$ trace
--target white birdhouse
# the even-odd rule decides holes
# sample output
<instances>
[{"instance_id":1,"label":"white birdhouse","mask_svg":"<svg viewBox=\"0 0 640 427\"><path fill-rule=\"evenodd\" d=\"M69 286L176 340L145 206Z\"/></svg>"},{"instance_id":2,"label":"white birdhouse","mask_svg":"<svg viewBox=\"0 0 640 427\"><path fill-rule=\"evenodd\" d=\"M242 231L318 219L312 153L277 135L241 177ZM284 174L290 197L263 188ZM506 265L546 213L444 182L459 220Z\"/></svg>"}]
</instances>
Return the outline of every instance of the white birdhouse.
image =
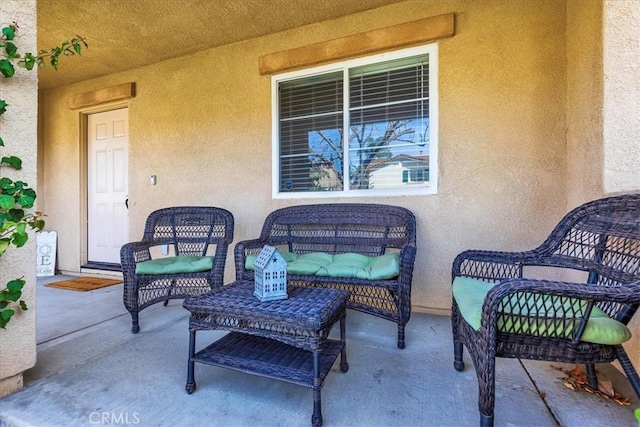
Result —
<instances>
[{"instance_id":1,"label":"white birdhouse","mask_svg":"<svg viewBox=\"0 0 640 427\"><path fill-rule=\"evenodd\" d=\"M262 302L283 299L287 299L287 266L286 262L277 249L271 246L265 245L254 262L255 280L255 286L254 295Z\"/></svg>"}]
</instances>

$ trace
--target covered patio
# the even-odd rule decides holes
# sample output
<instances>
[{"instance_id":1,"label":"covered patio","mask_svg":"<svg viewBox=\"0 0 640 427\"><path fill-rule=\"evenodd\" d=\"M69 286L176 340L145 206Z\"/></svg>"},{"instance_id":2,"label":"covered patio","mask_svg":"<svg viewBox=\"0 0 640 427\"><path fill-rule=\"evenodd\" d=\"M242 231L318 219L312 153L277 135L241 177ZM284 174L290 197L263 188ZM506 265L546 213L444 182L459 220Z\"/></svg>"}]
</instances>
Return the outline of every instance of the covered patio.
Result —
<instances>
[{"instance_id":1,"label":"covered patio","mask_svg":"<svg viewBox=\"0 0 640 427\"><path fill-rule=\"evenodd\" d=\"M121 302L122 284L87 292L79 292L45 287L44 284L70 277L61 275L38 280L38 362L25 376L25 389L0 400L0 426L76 426L128 424L147 426L310 426L313 393L307 388L215 367L200 365L196 367L197 390L189 396L184 389L187 371L188 313L177 300L165 307L158 303L143 312L145 326L138 335L130 334L130 319ZM478 424L476 377L469 358L466 371L457 372L453 367L450 317L415 313L407 326L408 345L404 350L396 349L393 323L350 310L347 315L347 339L350 369L346 374L335 364L323 387L323 413L325 426L444 426L473 426ZM640 404L626 378L610 365L598 366L601 377L612 381L616 391L632 400L626 407L586 392L572 392L563 383L564 371L574 367L555 363L501 359L497 362L496 399L496 424L504 426L576 426L635 425L634 411ZM202 333L198 347L206 346L223 332Z\"/></svg>"},{"instance_id":2,"label":"covered patio","mask_svg":"<svg viewBox=\"0 0 640 427\"><path fill-rule=\"evenodd\" d=\"M1 89L17 115L2 138L25 159L21 177L38 189L37 209L46 213L46 228L58 232L57 277L35 279L35 238L22 251L2 256L0 285L23 274L27 283L23 296L31 310L17 313L8 329L0 331L0 426L79 426L109 424L221 426L309 425L312 406L310 389L212 367L196 366L197 391L186 394L187 313L178 301L151 307L143 312L145 327L137 336L130 333L131 321L122 303L122 284L86 293L46 288L44 283L76 275L113 275L117 261L104 270L88 254L90 181L87 121L94 115L125 110L129 134L126 197L126 230L124 242L138 240L149 212L162 207L185 205L219 206L233 212L237 224L234 242L256 236L267 213L293 204L351 201L400 205L416 213L417 249L406 350L398 350L393 340L395 324L351 311L346 315L350 370L343 374L335 365L322 390L325 426L462 426L478 424L477 379L468 357L464 372L454 370L451 331L451 264L456 255L466 249L521 251L537 246L566 212L584 202L609 195L640 191L638 136L638 27L640 8L635 1L584 0L481 0L317 0L314 7L294 9L289 0L144 0L130 3L124 0L10 0L0 3L2 21L20 20L21 46L30 51L50 47L75 33L88 37L89 48L78 58L66 58L57 74L48 68ZM420 174L406 170L406 185L434 178L427 191L417 194L318 191L295 195L278 192L278 162L273 135L273 75L263 69L262 59L295 58L372 35L393 34L413 22L430 22L440 16L452 18L454 32L421 41L439 65L432 141L439 149L427 156L393 157L412 161ZM564 371L574 367L538 362L500 359L497 363L495 424L536 426L635 425L634 410L640 403L623 375L611 365L599 367L620 394L631 399L628 406L564 387ZM624 345L637 368L640 363L639 316L630 325L635 337ZM374 40L373 52L381 57L404 46L378 46ZM234 280L233 261L226 259L225 282ZM345 58L327 56L323 66ZM328 188L341 178L328 174ZM423 170L428 158L436 168ZM303 70L315 64L310 60L301 64ZM208 345L204 333L197 346Z\"/></svg>"}]
</instances>

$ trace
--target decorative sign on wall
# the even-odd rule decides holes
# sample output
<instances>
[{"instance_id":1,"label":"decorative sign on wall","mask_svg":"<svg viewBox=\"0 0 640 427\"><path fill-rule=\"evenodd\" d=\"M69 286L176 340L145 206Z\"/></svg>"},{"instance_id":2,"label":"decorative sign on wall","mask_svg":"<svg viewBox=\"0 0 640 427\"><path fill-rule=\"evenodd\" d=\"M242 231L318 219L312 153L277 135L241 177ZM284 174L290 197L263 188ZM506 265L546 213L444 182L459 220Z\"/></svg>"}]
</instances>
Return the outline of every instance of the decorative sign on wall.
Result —
<instances>
[{"instance_id":1,"label":"decorative sign on wall","mask_svg":"<svg viewBox=\"0 0 640 427\"><path fill-rule=\"evenodd\" d=\"M57 231L41 231L36 234L37 257L36 274L37 277L55 276L56 247L57 237Z\"/></svg>"}]
</instances>

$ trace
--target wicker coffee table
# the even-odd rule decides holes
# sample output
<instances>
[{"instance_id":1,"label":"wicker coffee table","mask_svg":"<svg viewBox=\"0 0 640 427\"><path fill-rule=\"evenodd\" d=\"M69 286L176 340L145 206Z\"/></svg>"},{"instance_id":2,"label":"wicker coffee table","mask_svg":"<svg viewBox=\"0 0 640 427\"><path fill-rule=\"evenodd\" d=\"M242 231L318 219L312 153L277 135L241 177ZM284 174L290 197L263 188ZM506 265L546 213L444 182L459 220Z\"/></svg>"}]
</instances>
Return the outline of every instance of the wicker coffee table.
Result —
<instances>
[{"instance_id":1,"label":"wicker coffee table","mask_svg":"<svg viewBox=\"0 0 640 427\"><path fill-rule=\"evenodd\" d=\"M345 332L346 303L351 293L345 290L288 286L288 299L265 302L261 302L253 296L254 284L249 281L237 281L218 290L185 299L183 305L191 314L189 322L190 340L186 391L190 394L195 390L194 367L195 362L223 367L308 387L313 389L314 406L312 418L312 426L322 426L321 401L321 390L324 380L336 359L340 355L340 370L345 373L348 369ZM200 351L195 352L197 330L230 330L231 332ZM336 321L340 321L340 340L329 339L328 335Z\"/></svg>"}]
</instances>

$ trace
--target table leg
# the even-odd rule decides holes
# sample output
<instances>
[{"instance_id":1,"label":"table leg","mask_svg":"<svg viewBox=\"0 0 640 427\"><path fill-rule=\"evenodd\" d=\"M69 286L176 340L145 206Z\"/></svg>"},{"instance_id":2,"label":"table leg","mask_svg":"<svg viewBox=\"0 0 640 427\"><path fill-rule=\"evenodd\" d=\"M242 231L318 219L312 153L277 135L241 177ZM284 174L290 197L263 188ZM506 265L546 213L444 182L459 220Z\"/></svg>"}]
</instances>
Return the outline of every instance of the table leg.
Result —
<instances>
[{"instance_id":1,"label":"table leg","mask_svg":"<svg viewBox=\"0 0 640 427\"><path fill-rule=\"evenodd\" d=\"M188 367L187 381L185 389L189 395L196 389L196 384L194 378L194 363L193 358L195 354L196 331L190 331L189 344Z\"/></svg>"},{"instance_id":2,"label":"table leg","mask_svg":"<svg viewBox=\"0 0 640 427\"><path fill-rule=\"evenodd\" d=\"M346 324L345 326L346 318L346 314L340 321L340 337L342 344L342 348L340 358L340 368L343 373L348 371L349 367L347 359L346 338Z\"/></svg>"},{"instance_id":3,"label":"table leg","mask_svg":"<svg viewBox=\"0 0 640 427\"><path fill-rule=\"evenodd\" d=\"M321 392L322 382L320 376L320 353L319 349L315 349L317 350L313 350L313 372L314 370L313 388L314 408L312 418L312 423L313 427L318 427L322 426L323 421L321 411Z\"/></svg>"}]
</instances>

